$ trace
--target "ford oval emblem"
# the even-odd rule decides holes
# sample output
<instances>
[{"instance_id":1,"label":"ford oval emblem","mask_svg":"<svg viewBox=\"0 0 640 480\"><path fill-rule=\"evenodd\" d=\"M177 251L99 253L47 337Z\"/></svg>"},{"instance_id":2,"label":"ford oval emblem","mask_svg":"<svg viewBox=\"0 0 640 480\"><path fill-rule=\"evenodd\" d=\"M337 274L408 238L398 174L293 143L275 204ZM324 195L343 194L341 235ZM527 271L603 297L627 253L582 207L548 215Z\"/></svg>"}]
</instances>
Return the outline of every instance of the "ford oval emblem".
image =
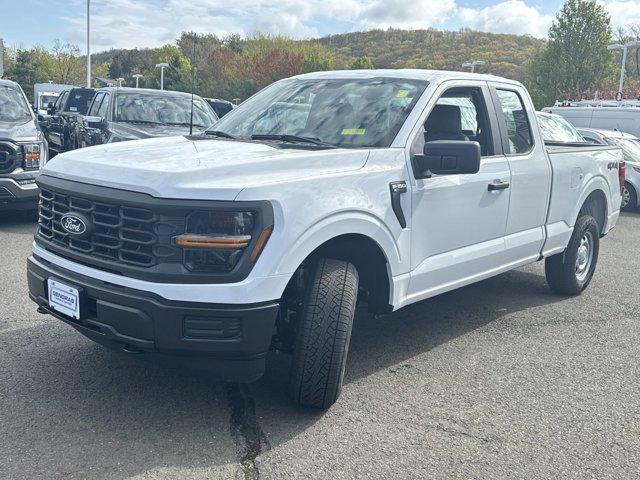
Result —
<instances>
[{"instance_id":1,"label":"ford oval emblem","mask_svg":"<svg viewBox=\"0 0 640 480\"><path fill-rule=\"evenodd\" d=\"M70 213L66 213L61 218L61 225L64 230L69 233L76 236L80 236L84 235L87 231L88 227L84 219L77 215Z\"/></svg>"}]
</instances>

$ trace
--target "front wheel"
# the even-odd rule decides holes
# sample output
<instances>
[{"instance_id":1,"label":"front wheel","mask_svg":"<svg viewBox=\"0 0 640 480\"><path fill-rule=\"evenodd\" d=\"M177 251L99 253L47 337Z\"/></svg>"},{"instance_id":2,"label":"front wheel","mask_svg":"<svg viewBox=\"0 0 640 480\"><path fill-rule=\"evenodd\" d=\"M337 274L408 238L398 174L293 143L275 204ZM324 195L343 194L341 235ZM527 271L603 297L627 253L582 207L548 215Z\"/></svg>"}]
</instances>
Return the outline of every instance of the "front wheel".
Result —
<instances>
[{"instance_id":1,"label":"front wheel","mask_svg":"<svg viewBox=\"0 0 640 480\"><path fill-rule=\"evenodd\" d=\"M294 348L289 388L293 401L303 406L325 409L335 403L341 391L358 292L358 274L356 268L349 262L324 258L319 260L312 274L311 282L306 292L299 321Z\"/></svg>"},{"instance_id":2,"label":"front wheel","mask_svg":"<svg viewBox=\"0 0 640 480\"><path fill-rule=\"evenodd\" d=\"M631 211L635 210L638 206L638 201L637 194L634 188L627 182L624 186L622 192L622 199L621 210L626 211Z\"/></svg>"},{"instance_id":3,"label":"front wheel","mask_svg":"<svg viewBox=\"0 0 640 480\"><path fill-rule=\"evenodd\" d=\"M564 295L578 295L588 286L594 274L598 258L600 236L597 222L591 215L584 215L578 218L568 245L564 252L547 258L545 264L545 272L547 281L551 289L556 293Z\"/></svg>"}]
</instances>

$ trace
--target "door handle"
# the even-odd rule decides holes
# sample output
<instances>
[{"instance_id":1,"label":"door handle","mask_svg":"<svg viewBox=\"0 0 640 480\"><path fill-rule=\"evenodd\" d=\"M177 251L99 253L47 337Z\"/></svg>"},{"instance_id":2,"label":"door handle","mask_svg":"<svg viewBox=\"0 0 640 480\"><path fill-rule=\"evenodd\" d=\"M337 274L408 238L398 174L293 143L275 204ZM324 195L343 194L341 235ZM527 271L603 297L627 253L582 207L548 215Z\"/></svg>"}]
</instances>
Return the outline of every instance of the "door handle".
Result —
<instances>
[{"instance_id":1,"label":"door handle","mask_svg":"<svg viewBox=\"0 0 640 480\"><path fill-rule=\"evenodd\" d=\"M498 180L497 180L488 185L488 190L491 191L496 191L508 189L510 187L510 183L509 182L505 182Z\"/></svg>"}]
</instances>

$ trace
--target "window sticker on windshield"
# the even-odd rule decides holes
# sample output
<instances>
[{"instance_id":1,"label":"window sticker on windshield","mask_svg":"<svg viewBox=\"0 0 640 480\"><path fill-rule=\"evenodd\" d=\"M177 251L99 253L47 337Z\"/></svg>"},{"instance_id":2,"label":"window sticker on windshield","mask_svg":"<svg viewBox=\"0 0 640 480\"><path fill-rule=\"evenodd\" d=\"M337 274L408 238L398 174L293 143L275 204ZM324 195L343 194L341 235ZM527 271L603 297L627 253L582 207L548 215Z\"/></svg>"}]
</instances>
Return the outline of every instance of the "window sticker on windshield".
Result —
<instances>
[{"instance_id":1,"label":"window sticker on windshield","mask_svg":"<svg viewBox=\"0 0 640 480\"><path fill-rule=\"evenodd\" d=\"M342 131L342 135L364 135L366 131L366 129L343 129Z\"/></svg>"},{"instance_id":2,"label":"window sticker on windshield","mask_svg":"<svg viewBox=\"0 0 640 480\"><path fill-rule=\"evenodd\" d=\"M410 90L402 89L398 91L396 95L397 98L406 98L408 95Z\"/></svg>"},{"instance_id":3,"label":"window sticker on windshield","mask_svg":"<svg viewBox=\"0 0 640 480\"><path fill-rule=\"evenodd\" d=\"M69 110L74 112L78 110L77 107L70 106L69 109Z\"/></svg>"}]
</instances>

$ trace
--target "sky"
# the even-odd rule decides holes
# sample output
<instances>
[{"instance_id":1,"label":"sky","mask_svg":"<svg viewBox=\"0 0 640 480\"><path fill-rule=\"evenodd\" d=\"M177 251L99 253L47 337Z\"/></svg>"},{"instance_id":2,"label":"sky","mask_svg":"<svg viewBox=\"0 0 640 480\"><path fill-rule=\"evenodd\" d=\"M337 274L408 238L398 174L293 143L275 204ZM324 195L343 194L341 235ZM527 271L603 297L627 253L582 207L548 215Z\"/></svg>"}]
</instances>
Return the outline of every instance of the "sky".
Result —
<instances>
[{"instance_id":1,"label":"sky","mask_svg":"<svg viewBox=\"0 0 640 480\"><path fill-rule=\"evenodd\" d=\"M295 38L310 38L367 29L392 27L417 29L430 27L452 31L465 27L488 32L526 34L544 37L563 0L263 0L91 0L91 48L93 52L117 48L155 47L175 41L182 31L193 31L224 36L234 33L245 35L257 32L286 35ZM55 39L71 42L85 49L86 0L0 0L0 36L9 47L51 46ZM640 22L640 0L598 0L611 15L613 28Z\"/></svg>"}]
</instances>

